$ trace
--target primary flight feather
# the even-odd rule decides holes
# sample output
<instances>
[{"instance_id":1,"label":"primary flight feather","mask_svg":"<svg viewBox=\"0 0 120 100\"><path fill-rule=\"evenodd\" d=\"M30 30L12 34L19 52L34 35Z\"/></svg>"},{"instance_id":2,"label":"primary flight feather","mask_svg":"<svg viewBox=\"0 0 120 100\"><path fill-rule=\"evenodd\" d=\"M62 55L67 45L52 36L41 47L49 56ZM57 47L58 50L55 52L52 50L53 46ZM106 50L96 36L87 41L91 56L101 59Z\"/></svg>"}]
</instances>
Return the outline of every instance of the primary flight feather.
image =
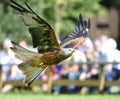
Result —
<instances>
[{"instance_id":1,"label":"primary flight feather","mask_svg":"<svg viewBox=\"0 0 120 100\"><path fill-rule=\"evenodd\" d=\"M69 57L73 54L74 50L69 48L74 48L75 45L80 43L84 40L87 35L90 28L90 19L84 21L81 15L79 17L78 23L76 27L70 35L68 35L68 37L59 44L57 39L55 33L54 29L44 20L37 14L33 11L27 3L25 3L27 8L25 8L19 4L12 0L10 0L10 1L9 5L18 12L18 14L24 23L28 28L30 34L31 34L33 45L33 47L38 49L38 53L28 50L20 46L16 43L12 41L13 47L10 48L15 52L16 59L17 58L24 61L22 63L18 65L19 67L23 72L25 76L26 76L24 81L28 86L32 84L37 77L39 76L42 71L46 69L47 66L51 66L52 65L57 64Z\"/></svg>"}]
</instances>

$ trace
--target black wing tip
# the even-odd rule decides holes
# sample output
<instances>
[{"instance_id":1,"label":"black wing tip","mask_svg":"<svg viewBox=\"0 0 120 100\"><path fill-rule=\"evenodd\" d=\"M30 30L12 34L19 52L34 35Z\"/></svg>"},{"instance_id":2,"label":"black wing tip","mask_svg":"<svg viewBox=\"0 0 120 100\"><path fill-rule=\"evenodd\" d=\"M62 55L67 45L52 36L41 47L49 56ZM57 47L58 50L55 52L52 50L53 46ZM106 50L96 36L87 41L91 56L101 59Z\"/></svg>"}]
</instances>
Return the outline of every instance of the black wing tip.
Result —
<instances>
[{"instance_id":1,"label":"black wing tip","mask_svg":"<svg viewBox=\"0 0 120 100\"><path fill-rule=\"evenodd\" d=\"M79 17L78 24L79 22L78 27L80 26L84 28L82 29L86 29L88 32L91 26L91 23L90 18L89 18L85 20L84 19L82 16L82 14L79 14ZM80 28L79 29L80 31Z\"/></svg>"},{"instance_id":2,"label":"black wing tip","mask_svg":"<svg viewBox=\"0 0 120 100\"><path fill-rule=\"evenodd\" d=\"M23 84L24 82L27 87L31 85L33 83L31 82L27 82L25 78L23 81Z\"/></svg>"},{"instance_id":3,"label":"black wing tip","mask_svg":"<svg viewBox=\"0 0 120 100\"><path fill-rule=\"evenodd\" d=\"M11 3L19 5L16 1L12 0L8 0L9 3Z\"/></svg>"},{"instance_id":4,"label":"black wing tip","mask_svg":"<svg viewBox=\"0 0 120 100\"><path fill-rule=\"evenodd\" d=\"M78 25L82 24L83 19L82 14L79 14L79 19L77 23L79 23L76 25L80 26Z\"/></svg>"},{"instance_id":5,"label":"black wing tip","mask_svg":"<svg viewBox=\"0 0 120 100\"><path fill-rule=\"evenodd\" d=\"M25 82L27 81L24 82L27 87L31 86L32 82Z\"/></svg>"},{"instance_id":6,"label":"black wing tip","mask_svg":"<svg viewBox=\"0 0 120 100\"><path fill-rule=\"evenodd\" d=\"M14 46L10 48L16 48L16 46L21 46L15 42L11 40L12 46Z\"/></svg>"},{"instance_id":7,"label":"black wing tip","mask_svg":"<svg viewBox=\"0 0 120 100\"><path fill-rule=\"evenodd\" d=\"M25 4L30 11L35 14L36 14L31 8L27 2L25 2Z\"/></svg>"},{"instance_id":8,"label":"black wing tip","mask_svg":"<svg viewBox=\"0 0 120 100\"><path fill-rule=\"evenodd\" d=\"M16 47L14 46L18 43L15 43L15 42L11 40L12 46L13 47L10 47L10 48L13 52Z\"/></svg>"},{"instance_id":9,"label":"black wing tip","mask_svg":"<svg viewBox=\"0 0 120 100\"><path fill-rule=\"evenodd\" d=\"M11 43L14 44L15 44L15 42L11 40Z\"/></svg>"},{"instance_id":10,"label":"black wing tip","mask_svg":"<svg viewBox=\"0 0 120 100\"><path fill-rule=\"evenodd\" d=\"M20 12L30 12L31 14L31 10L29 10L25 8L21 5L15 1L13 0L9 0L7 4L11 6L9 7L11 7L16 10ZM28 5L25 1L25 4L28 8Z\"/></svg>"},{"instance_id":11,"label":"black wing tip","mask_svg":"<svg viewBox=\"0 0 120 100\"><path fill-rule=\"evenodd\" d=\"M15 49L13 48L15 47L10 47L11 50Z\"/></svg>"},{"instance_id":12,"label":"black wing tip","mask_svg":"<svg viewBox=\"0 0 120 100\"><path fill-rule=\"evenodd\" d=\"M79 17L80 18L82 18L82 14L80 12Z\"/></svg>"},{"instance_id":13,"label":"black wing tip","mask_svg":"<svg viewBox=\"0 0 120 100\"><path fill-rule=\"evenodd\" d=\"M82 24L83 22L83 17L81 13L79 16L79 19Z\"/></svg>"},{"instance_id":14,"label":"black wing tip","mask_svg":"<svg viewBox=\"0 0 120 100\"><path fill-rule=\"evenodd\" d=\"M15 42L11 40L11 43L14 45L18 43L15 43Z\"/></svg>"},{"instance_id":15,"label":"black wing tip","mask_svg":"<svg viewBox=\"0 0 120 100\"><path fill-rule=\"evenodd\" d=\"M19 5L16 1L12 0L8 0L7 4L8 3L9 5L16 4L14 5Z\"/></svg>"},{"instance_id":16,"label":"black wing tip","mask_svg":"<svg viewBox=\"0 0 120 100\"><path fill-rule=\"evenodd\" d=\"M88 21L88 25L87 28L90 29L91 25L91 21L89 17Z\"/></svg>"}]
</instances>

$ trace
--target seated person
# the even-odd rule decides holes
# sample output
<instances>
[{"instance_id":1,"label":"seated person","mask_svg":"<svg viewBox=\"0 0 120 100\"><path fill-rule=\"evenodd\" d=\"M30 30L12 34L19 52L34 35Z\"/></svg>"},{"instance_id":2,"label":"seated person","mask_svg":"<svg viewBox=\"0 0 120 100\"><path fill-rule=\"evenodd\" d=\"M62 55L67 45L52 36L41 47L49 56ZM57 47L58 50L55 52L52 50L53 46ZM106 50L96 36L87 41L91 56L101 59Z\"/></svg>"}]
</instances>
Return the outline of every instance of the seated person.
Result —
<instances>
[{"instance_id":1,"label":"seated person","mask_svg":"<svg viewBox=\"0 0 120 100\"><path fill-rule=\"evenodd\" d=\"M69 58L65 61L62 63L64 63L59 75L59 78L57 79L65 79L74 80L78 80L80 75L82 72L82 67L85 66L78 63L82 62L86 62L86 58L84 53L79 50L75 50L74 54ZM60 85L56 86L55 89L54 94L58 94L62 92L72 94L70 93L75 93L79 91L80 89L81 88L74 85L69 85L65 87Z\"/></svg>"}]
</instances>

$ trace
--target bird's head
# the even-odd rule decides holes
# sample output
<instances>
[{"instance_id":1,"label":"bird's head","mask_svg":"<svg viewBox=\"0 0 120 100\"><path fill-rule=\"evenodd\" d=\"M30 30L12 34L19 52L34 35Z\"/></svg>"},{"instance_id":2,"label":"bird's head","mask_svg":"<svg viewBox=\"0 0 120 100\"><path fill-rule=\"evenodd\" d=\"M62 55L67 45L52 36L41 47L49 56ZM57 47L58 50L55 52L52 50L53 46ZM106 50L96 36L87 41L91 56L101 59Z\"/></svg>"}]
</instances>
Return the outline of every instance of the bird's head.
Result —
<instances>
[{"instance_id":1,"label":"bird's head","mask_svg":"<svg viewBox=\"0 0 120 100\"><path fill-rule=\"evenodd\" d=\"M71 56L75 50L72 48L64 48L64 54L67 56Z\"/></svg>"}]
</instances>

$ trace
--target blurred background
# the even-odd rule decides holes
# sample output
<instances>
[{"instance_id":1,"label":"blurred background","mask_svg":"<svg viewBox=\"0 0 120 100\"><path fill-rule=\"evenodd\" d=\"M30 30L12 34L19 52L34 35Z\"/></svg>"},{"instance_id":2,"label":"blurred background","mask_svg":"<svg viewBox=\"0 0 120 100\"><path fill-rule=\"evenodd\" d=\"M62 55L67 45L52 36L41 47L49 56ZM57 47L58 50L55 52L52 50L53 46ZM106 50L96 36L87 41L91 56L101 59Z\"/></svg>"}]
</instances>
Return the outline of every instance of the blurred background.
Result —
<instances>
[{"instance_id":1,"label":"blurred background","mask_svg":"<svg viewBox=\"0 0 120 100\"><path fill-rule=\"evenodd\" d=\"M35 11L44 19L50 23L55 29L59 37L60 34L60 38L63 38L71 32L74 28L76 24L78 17L80 13L86 18L91 18L92 25L91 30L89 35L92 39L97 37L101 35L101 34L105 34L113 38L119 42L120 38L119 34L120 32L119 28L120 20L119 22L120 16L120 10L119 12L120 6L120 1L118 0L110 0L112 1L106 0L86 0L88 1L80 0L65 0L67 1L61 0L38 0L40 1L36 0L32 1L33 0L20 0L22 1L16 0L17 1L21 4L24 5L24 2L28 2L28 3L32 8ZM9 7L6 3L9 0L0 0L0 18L2 18L0 25L0 32L1 36L0 43L7 37L13 40L17 40L20 38L18 37L26 38L26 39L30 45L31 42L31 38L29 38L29 34L27 34L27 30L26 27L22 27L23 25L19 18L16 14L16 12ZM15 26L13 29L13 25ZM13 36L14 34L14 38Z\"/></svg>"},{"instance_id":2,"label":"blurred background","mask_svg":"<svg viewBox=\"0 0 120 100\"><path fill-rule=\"evenodd\" d=\"M66 60L65 62L58 65L54 65L44 72L31 87L25 87L22 81L24 79L24 75L22 73L18 68L18 64L21 62L15 58L13 53L10 49L11 44L10 41L11 40L18 42L23 47L32 49L32 44L31 37L27 29L19 18L14 10L7 5L8 0L0 0L0 46L1 44L0 53L0 63L1 67L0 74L0 98L6 98L3 100L7 100L10 96L14 98L14 94L18 95L18 100L23 96L29 94L34 96L30 99L28 95L24 97L30 100L35 99L33 92L34 93L43 94L43 96L36 96L36 99L40 98L45 98L44 95L49 93L54 95L65 94L76 94L73 96L76 100L81 99L88 100L90 98L96 98L102 100L103 98L100 93L107 94L104 99L111 95L110 100L118 100L119 95L115 96L109 94L119 94L120 92L120 50L120 0L14 0L24 6L24 2L27 2L33 10L52 26L54 27L57 36L60 41L62 40L69 34L73 31L76 25L80 13L86 19L91 18L91 28L87 39L77 47L76 46L76 51L73 56ZM59 96L59 98L53 98L60 100L62 97L66 99L70 99L69 96ZM79 97L78 95L85 94L90 94L94 94L92 97L88 95ZM52 99L52 95L50 95L44 100L50 100L50 96ZM8 93L8 98L3 94ZM71 80L76 80L70 84ZM99 62L105 62L102 64ZM116 61L118 63L112 63Z\"/></svg>"}]
</instances>

